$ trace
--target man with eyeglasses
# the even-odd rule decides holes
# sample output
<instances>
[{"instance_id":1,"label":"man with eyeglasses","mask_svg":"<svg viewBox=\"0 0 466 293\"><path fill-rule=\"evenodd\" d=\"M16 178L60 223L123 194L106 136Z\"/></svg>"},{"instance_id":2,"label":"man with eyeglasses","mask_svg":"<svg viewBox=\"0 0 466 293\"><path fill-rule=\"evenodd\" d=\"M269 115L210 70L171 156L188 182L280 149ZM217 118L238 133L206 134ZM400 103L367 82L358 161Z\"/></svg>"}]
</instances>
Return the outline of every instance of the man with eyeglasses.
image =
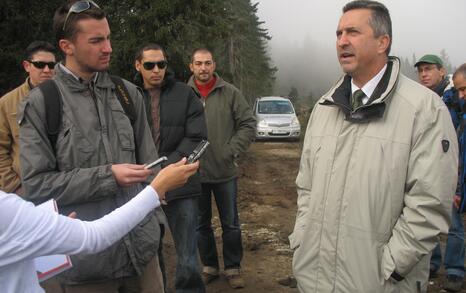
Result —
<instances>
[{"instance_id":1,"label":"man with eyeglasses","mask_svg":"<svg viewBox=\"0 0 466 293\"><path fill-rule=\"evenodd\" d=\"M243 251L237 204L237 176L236 167L239 156L245 153L250 144L254 140L256 122L251 109L246 100L236 87L222 79L215 71L216 65L211 51L205 48L194 49L189 67L193 74L188 83L194 90L204 105L210 145L201 159L201 170L202 194L199 200L199 218L197 231L200 256L204 267L202 276L206 285L219 277L219 263L214 234L212 228L212 194L214 195L220 218L222 229L224 272L230 286L235 289L242 288L246 285L240 271Z\"/></svg>"},{"instance_id":2,"label":"man with eyeglasses","mask_svg":"<svg viewBox=\"0 0 466 293\"><path fill-rule=\"evenodd\" d=\"M451 75L448 75L441 58L436 55L428 54L421 57L415 65L416 66L420 83L438 94L447 106L451 116L454 127L458 129L462 114L461 103L456 92ZM453 204L451 218L451 222L446 243L445 253L443 262L445 267L446 275L446 280L444 286L445 290L456 292L461 290L465 273L464 262L465 256L464 233L463 214L458 212L458 208L457 204ZM433 251L430 261L430 278L435 278L442 264L442 251L439 243ZM461 191L457 190L456 194L451 196L454 198L454 203L459 201Z\"/></svg>"},{"instance_id":3,"label":"man with eyeglasses","mask_svg":"<svg viewBox=\"0 0 466 293\"><path fill-rule=\"evenodd\" d=\"M163 163L162 167L179 160L190 155L200 141L207 138L207 132L203 106L191 88L184 83L175 80L173 73L167 70L167 57L162 47L157 44L151 43L141 47L137 52L135 57L135 67L138 73L136 77L136 83L143 89L146 108L147 118L152 131L152 138L160 156L168 156L168 161ZM198 212L198 199L201 193L200 175L195 173L184 186L166 194L167 205L163 205L163 209L167 217L169 227L175 244L177 259L175 285L176 292L205 292L205 288L201 278L200 266L197 254L198 249L196 240L196 227ZM161 261L162 254L158 253Z\"/></svg>"},{"instance_id":4,"label":"man with eyeglasses","mask_svg":"<svg viewBox=\"0 0 466 293\"><path fill-rule=\"evenodd\" d=\"M105 12L92 1L69 1L56 10L54 17L53 27L58 45L65 57L64 62L55 66L56 74L52 81L61 97L60 122L55 144L49 136L47 120L52 112L45 106L50 96L44 97L42 89L32 91L22 105L23 109L19 114L21 151L20 158L25 198L35 203L46 201L50 195L57 200L59 212L66 215L75 210L79 219L89 221L99 218L127 202L143 189L153 172L142 165L154 161L157 156L145 115L143 98L137 87L128 81L122 80L134 110L131 118L118 99L116 86L107 72L112 51L110 40L110 30ZM88 256L71 256L73 268L59 275L64 292L163 292L163 282L157 256L160 234L159 221L151 212L130 233L104 251Z\"/></svg>"},{"instance_id":5,"label":"man with eyeglasses","mask_svg":"<svg viewBox=\"0 0 466 293\"><path fill-rule=\"evenodd\" d=\"M459 117L461 114L461 108L459 100L453 85L452 76L448 74L441 58L436 55L428 54L420 58L414 65L416 67L420 83L438 94L447 106L449 110L454 126L457 127L459 122Z\"/></svg>"},{"instance_id":6,"label":"man with eyeglasses","mask_svg":"<svg viewBox=\"0 0 466 293\"><path fill-rule=\"evenodd\" d=\"M18 105L28 94L30 90L44 81L53 77L56 58L55 57L55 49L50 43L43 41L34 41L25 49L25 58L22 64L24 69L28 74L28 76L23 84L4 95L0 100L0 189L8 193L15 193L21 196L23 192L21 185L19 154L19 127L16 118Z\"/></svg>"}]
</instances>

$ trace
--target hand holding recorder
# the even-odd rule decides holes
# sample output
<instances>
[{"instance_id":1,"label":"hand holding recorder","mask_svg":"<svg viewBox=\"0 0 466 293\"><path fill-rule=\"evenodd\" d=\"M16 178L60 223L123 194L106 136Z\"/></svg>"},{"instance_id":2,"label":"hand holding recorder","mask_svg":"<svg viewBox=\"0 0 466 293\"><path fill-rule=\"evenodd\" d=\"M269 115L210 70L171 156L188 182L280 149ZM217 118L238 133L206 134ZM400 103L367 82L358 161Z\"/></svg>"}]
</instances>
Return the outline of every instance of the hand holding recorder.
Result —
<instances>
[{"instance_id":1,"label":"hand holding recorder","mask_svg":"<svg viewBox=\"0 0 466 293\"><path fill-rule=\"evenodd\" d=\"M149 163L145 165L144 164L144 169L150 169L154 168L159 165L165 161L166 161L169 159L165 156L159 158L158 159L151 163Z\"/></svg>"},{"instance_id":2,"label":"hand holding recorder","mask_svg":"<svg viewBox=\"0 0 466 293\"><path fill-rule=\"evenodd\" d=\"M151 186L155 189L159 196L160 200L163 200L165 197L165 193L170 190L183 186L187 181L189 177L196 173L196 172L199 167L199 162L187 164L187 159L183 158L178 162L167 166L160 171L151 183Z\"/></svg>"},{"instance_id":3,"label":"hand holding recorder","mask_svg":"<svg viewBox=\"0 0 466 293\"><path fill-rule=\"evenodd\" d=\"M209 143L207 140L202 140L196 147L187 159L187 163L189 164L193 163L199 159L205 151ZM156 167L169 159L165 156L163 156L150 163L144 165L144 169L151 169Z\"/></svg>"},{"instance_id":4,"label":"hand holding recorder","mask_svg":"<svg viewBox=\"0 0 466 293\"><path fill-rule=\"evenodd\" d=\"M206 149L209 144L210 143L206 140L202 140L196 147L187 159L188 164L189 163L192 163L198 160L202 156Z\"/></svg>"},{"instance_id":5,"label":"hand holding recorder","mask_svg":"<svg viewBox=\"0 0 466 293\"><path fill-rule=\"evenodd\" d=\"M130 164L126 163L124 164L115 164L111 166L111 170L116 181L118 185L124 187L128 187L134 184L146 182L148 177L154 173L151 169L144 169L144 165L134 164Z\"/></svg>"}]
</instances>

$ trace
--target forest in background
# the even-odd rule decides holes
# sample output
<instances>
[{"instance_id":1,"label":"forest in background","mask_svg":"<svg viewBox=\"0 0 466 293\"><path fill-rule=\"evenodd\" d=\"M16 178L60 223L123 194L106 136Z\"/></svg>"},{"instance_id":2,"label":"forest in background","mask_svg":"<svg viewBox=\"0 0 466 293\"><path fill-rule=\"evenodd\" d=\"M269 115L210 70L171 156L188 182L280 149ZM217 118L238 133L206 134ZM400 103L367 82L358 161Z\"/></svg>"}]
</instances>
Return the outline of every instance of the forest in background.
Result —
<instances>
[{"instance_id":1,"label":"forest in background","mask_svg":"<svg viewBox=\"0 0 466 293\"><path fill-rule=\"evenodd\" d=\"M133 64L135 51L143 44L154 42L163 46L168 53L169 67L181 81L186 81L191 74L188 66L192 49L200 47L207 47L213 51L217 62L217 72L224 78L238 87L251 104L258 97L268 95L278 95L290 97L294 103L310 108L321 95L326 92L342 73L334 52L324 47L318 38L306 36L302 45L297 46L286 43L276 43L272 48L270 32L266 29L267 24L258 19L258 4L247 0L97 0L98 4L106 11L110 23L113 53L110 71L132 81L135 73ZM48 0L40 2L29 0L4 0L0 10L0 32L2 36L0 50L0 96L24 82L25 73L21 65L24 49L33 40L46 40L55 45L55 40L51 29L53 13L64 0ZM414 64L420 56L399 56L396 52L392 52L400 57L403 73L412 79L417 80ZM451 73L454 69L445 50L436 53L444 60L447 71Z\"/></svg>"},{"instance_id":2,"label":"forest in background","mask_svg":"<svg viewBox=\"0 0 466 293\"><path fill-rule=\"evenodd\" d=\"M251 103L256 97L272 94L276 69L267 52L267 43L270 37L257 16L257 5L248 0L109 0L96 2L106 12L110 24L112 45L113 50L110 71L131 81L135 73L133 64L135 51L142 45L151 42L157 43L164 47L168 55L169 67L180 80L186 81L190 74L188 66L192 50L199 47L207 47L213 51L217 65L217 71L223 78L237 86ZM64 0L48 0L39 2L30 0L3 0L0 12L0 35L0 63L3 67L0 71L0 96L24 82L25 74L21 65L25 48L32 40L46 40L56 45L52 29L52 20L54 12Z\"/></svg>"}]
</instances>

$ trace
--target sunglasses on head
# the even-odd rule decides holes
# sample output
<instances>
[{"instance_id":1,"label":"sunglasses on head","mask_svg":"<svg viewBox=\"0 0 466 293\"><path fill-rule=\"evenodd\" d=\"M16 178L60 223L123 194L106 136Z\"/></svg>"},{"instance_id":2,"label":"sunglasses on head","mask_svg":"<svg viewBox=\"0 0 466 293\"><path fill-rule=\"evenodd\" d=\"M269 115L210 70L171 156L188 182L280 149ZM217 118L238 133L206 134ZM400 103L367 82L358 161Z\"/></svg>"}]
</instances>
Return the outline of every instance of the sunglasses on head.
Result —
<instances>
[{"instance_id":1,"label":"sunglasses on head","mask_svg":"<svg viewBox=\"0 0 466 293\"><path fill-rule=\"evenodd\" d=\"M167 61L163 60L164 61L152 62L144 62L143 65L144 69L147 70L152 70L156 66L160 69L165 69L167 67L168 63Z\"/></svg>"},{"instance_id":2,"label":"sunglasses on head","mask_svg":"<svg viewBox=\"0 0 466 293\"><path fill-rule=\"evenodd\" d=\"M54 69L56 62L49 62L37 61L27 60L32 64L38 69L44 69L46 65L50 69Z\"/></svg>"},{"instance_id":3,"label":"sunglasses on head","mask_svg":"<svg viewBox=\"0 0 466 293\"><path fill-rule=\"evenodd\" d=\"M67 22L70 15L72 13L78 14L83 12L89 9L93 6L99 9L101 8L94 2L95 1L89 0L87 1L78 1L73 4L70 8L66 16L63 26L62 30L65 31Z\"/></svg>"}]
</instances>

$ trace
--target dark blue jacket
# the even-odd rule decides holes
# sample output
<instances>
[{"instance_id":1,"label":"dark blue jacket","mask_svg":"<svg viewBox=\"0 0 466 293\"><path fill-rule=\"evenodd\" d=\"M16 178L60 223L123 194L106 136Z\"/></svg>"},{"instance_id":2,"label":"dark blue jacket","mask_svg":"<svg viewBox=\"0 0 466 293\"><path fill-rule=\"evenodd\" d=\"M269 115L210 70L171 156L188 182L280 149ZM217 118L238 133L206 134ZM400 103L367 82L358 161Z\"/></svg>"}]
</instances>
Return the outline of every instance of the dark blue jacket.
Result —
<instances>
[{"instance_id":1,"label":"dark blue jacket","mask_svg":"<svg viewBox=\"0 0 466 293\"><path fill-rule=\"evenodd\" d=\"M458 191L457 193L461 196L461 200L460 207L457 211L462 213L466 211L466 154L466 111L463 111L460 116L460 121L458 126L457 131L459 142L459 170L458 187ZM463 101L463 108L465 106Z\"/></svg>"}]
</instances>

